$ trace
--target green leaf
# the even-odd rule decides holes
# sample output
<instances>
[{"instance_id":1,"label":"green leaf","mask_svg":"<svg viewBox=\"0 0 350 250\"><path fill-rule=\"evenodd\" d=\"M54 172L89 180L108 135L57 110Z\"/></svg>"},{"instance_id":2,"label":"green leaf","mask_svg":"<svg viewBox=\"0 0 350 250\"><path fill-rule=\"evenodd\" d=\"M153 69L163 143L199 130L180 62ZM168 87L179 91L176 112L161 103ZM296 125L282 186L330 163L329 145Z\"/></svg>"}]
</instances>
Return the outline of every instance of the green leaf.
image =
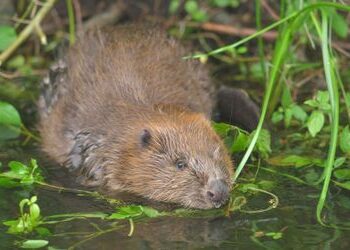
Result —
<instances>
[{"instance_id":1,"label":"green leaf","mask_svg":"<svg viewBox=\"0 0 350 250\"><path fill-rule=\"evenodd\" d=\"M293 105L293 101L290 90L289 90L288 86L285 86L282 93L281 102L282 107L285 108L289 107L292 103Z\"/></svg>"},{"instance_id":2,"label":"green leaf","mask_svg":"<svg viewBox=\"0 0 350 250\"><path fill-rule=\"evenodd\" d=\"M5 50L6 49L15 41L16 37L17 37L16 32L14 28L10 26L0 26L0 52Z\"/></svg>"},{"instance_id":3,"label":"green leaf","mask_svg":"<svg viewBox=\"0 0 350 250\"><path fill-rule=\"evenodd\" d=\"M187 13L192 14L198 10L198 5L196 1L190 0L188 2L187 0L184 7Z\"/></svg>"},{"instance_id":4,"label":"green leaf","mask_svg":"<svg viewBox=\"0 0 350 250\"><path fill-rule=\"evenodd\" d=\"M276 182L272 181L264 180L262 180L258 182L259 189L260 188L266 190L271 190L276 186Z\"/></svg>"},{"instance_id":5,"label":"green leaf","mask_svg":"<svg viewBox=\"0 0 350 250\"><path fill-rule=\"evenodd\" d=\"M324 112L329 112L331 110L331 106L329 102L329 96L328 92L322 92L324 91L320 92L322 91L318 92L323 94L322 95L318 101L319 101L319 106L317 107L321 110L326 111Z\"/></svg>"},{"instance_id":6,"label":"green leaf","mask_svg":"<svg viewBox=\"0 0 350 250\"><path fill-rule=\"evenodd\" d=\"M350 169L337 169L339 170L335 170L333 173L334 176L339 179L350 179Z\"/></svg>"},{"instance_id":7,"label":"green leaf","mask_svg":"<svg viewBox=\"0 0 350 250\"><path fill-rule=\"evenodd\" d=\"M272 165L277 166L290 166L299 167L311 165L315 165L315 164L319 166L322 165L323 161L321 159L310 157L295 155L286 155L288 156L278 155L280 156L273 157L268 159L267 162Z\"/></svg>"},{"instance_id":8,"label":"green leaf","mask_svg":"<svg viewBox=\"0 0 350 250\"><path fill-rule=\"evenodd\" d=\"M203 10L197 10L199 11L194 11L196 12L192 13L192 17L194 21L201 22L205 21L205 19L206 21L208 17L206 12Z\"/></svg>"},{"instance_id":9,"label":"green leaf","mask_svg":"<svg viewBox=\"0 0 350 250\"><path fill-rule=\"evenodd\" d=\"M7 233L12 234L16 234L24 232L24 228L20 222L19 218L18 220L12 220L4 221L3 223L4 225L9 227L7 231Z\"/></svg>"},{"instance_id":10,"label":"green leaf","mask_svg":"<svg viewBox=\"0 0 350 250\"><path fill-rule=\"evenodd\" d=\"M282 112L278 110L279 111L275 111L272 115L271 119L272 123L276 124L283 120L284 116Z\"/></svg>"},{"instance_id":11,"label":"green leaf","mask_svg":"<svg viewBox=\"0 0 350 250\"><path fill-rule=\"evenodd\" d=\"M295 118L296 119L302 122L303 124L306 121L307 117L307 113L305 112L301 106L297 105L293 105L292 110L293 115Z\"/></svg>"},{"instance_id":12,"label":"green leaf","mask_svg":"<svg viewBox=\"0 0 350 250\"><path fill-rule=\"evenodd\" d=\"M337 168L341 166L345 163L346 159L346 157L338 157L334 162L334 168Z\"/></svg>"},{"instance_id":13,"label":"green leaf","mask_svg":"<svg viewBox=\"0 0 350 250\"><path fill-rule=\"evenodd\" d=\"M234 126L228 124L222 123L213 123L213 127L217 134L223 139L224 139L225 144L231 153L241 152L241 151L245 150L249 142L249 138L248 133Z\"/></svg>"},{"instance_id":14,"label":"green leaf","mask_svg":"<svg viewBox=\"0 0 350 250\"><path fill-rule=\"evenodd\" d=\"M247 53L248 50L246 46L242 46L238 48L237 49L237 53L239 54L243 54Z\"/></svg>"},{"instance_id":15,"label":"green leaf","mask_svg":"<svg viewBox=\"0 0 350 250\"><path fill-rule=\"evenodd\" d=\"M17 225L18 221L19 220L6 220L8 221L4 221L3 224L7 226L10 226Z\"/></svg>"},{"instance_id":16,"label":"green leaf","mask_svg":"<svg viewBox=\"0 0 350 250\"><path fill-rule=\"evenodd\" d=\"M20 247L22 248L29 249L34 249L41 248L47 245L48 245L49 242L45 240L27 240L23 242Z\"/></svg>"},{"instance_id":17,"label":"green leaf","mask_svg":"<svg viewBox=\"0 0 350 250\"><path fill-rule=\"evenodd\" d=\"M29 170L29 168L27 166L20 162L16 161L10 161L8 165L12 172L19 176L20 177L24 176L24 175L28 174Z\"/></svg>"},{"instance_id":18,"label":"green leaf","mask_svg":"<svg viewBox=\"0 0 350 250\"><path fill-rule=\"evenodd\" d=\"M350 131L349 126L346 126L343 130L340 135L340 139L339 144L341 150L345 153L350 153Z\"/></svg>"},{"instance_id":19,"label":"green leaf","mask_svg":"<svg viewBox=\"0 0 350 250\"><path fill-rule=\"evenodd\" d=\"M329 93L326 91L318 91L316 97L316 99L320 104L324 104L329 103Z\"/></svg>"},{"instance_id":20,"label":"green leaf","mask_svg":"<svg viewBox=\"0 0 350 250\"><path fill-rule=\"evenodd\" d=\"M37 227L35 230L40 236L45 237L52 235L52 234L49 229L48 229L44 227Z\"/></svg>"},{"instance_id":21,"label":"green leaf","mask_svg":"<svg viewBox=\"0 0 350 250\"><path fill-rule=\"evenodd\" d=\"M34 204L30 205L30 216L32 220L35 220L39 218L40 216L40 209L38 205L37 204Z\"/></svg>"},{"instance_id":22,"label":"green leaf","mask_svg":"<svg viewBox=\"0 0 350 250\"><path fill-rule=\"evenodd\" d=\"M348 23L346 19L340 14L335 11L333 15L332 16L332 28L338 36L342 38L346 38L348 33Z\"/></svg>"},{"instance_id":23,"label":"green leaf","mask_svg":"<svg viewBox=\"0 0 350 250\"><path fill-rule=\"evenodd\" d=\"M232 126L228 124L224 123L213 123L213 127L216 132L221 138L225 138L232 129Z\"/></svg>"},{"instance_id":24,"label":"green leaf","mask_svg":"<svg viewBox=\"0 0 350 250\"><path fill-rule=\"evenodd\" d=\"M251 183L246 183L248 184L240 184L238 187L238 188L241 192L245 193L252 190L251 189L251 188L256 189L260 188L255 184Z\"/></svg>"},{"instance_id":25,"label":"green leaf","mask_svg":"<svg viewBox=\"0 0 350 250\"><path fill-rule=\"evenodd\" d=\"M282 238L283 234L280 232L267 232L269 233L265 233L265 237L266 236L270 237L276 240Z\"/></svg>"},{"instance_id":26,"label":"green leaf","mask_svg":"<svg viewBox=\"0 0 350 250\"><path fill-rule=\"evenodd\" d=\"M324 125L324 115L321 111L317 110L316 110L312 112L307 122L307 127L312 137L315 137L321 130Z\"/></svg>"},{"instance_id":27,"label":"green leaf","mask_svg":"<svg viewBox=\"0 0 350 250\"><path fill-rule=\"evenodd\" d=\"M32 196L30 199L30 203L34 203L37 202L38 198L37 200L37 196Z\"/></svg>"},{"instance_id":28,"label":"green leaf","mask_svg":"<svg viewBox=\"0 0 350 250\"><path fill-rule=\"evenodd\" d=\"M350 181L342 182L338 182L334 181L335 184L340 187L345 189L350 190Z\"/></svg>"},{"instance_id":29,"label":"green leaf","mask_svg":"<svg viewBox=\"0 0 350 250\"><path fill-rule=\"evenodd\" d=\"M162 215L160 212L155 209L154 209L150 207L143 207L143 211L146 216L152 218L158 217Z\"/></svg>"},{"instance_id":30,"label":"green leaf","mask_svg":"<svg viewBox=\"0 0 350 250\"><path fill-rule=\"evenodd\" d=\"M44 179L38 166L36 160L32 159L30 162L29 167L20 162L12 161L9 163L10 171L5 172L1 173L2 177L0 179L0 186L10 187L13 186L30 185L34 183L36 181L43 181ZM12 181L6 181L3 179L8 179ZM32 200L31 203L35 203Z\"/></svg>"},{"instance_id":31,"label":"green leaf","mask_svg":"<svg viewBox=\"0 0 350 250\"><path fill-rule=\"evenodd\" d=\"M142 215L143 211L142 206L131 205L131 206L120 207L116 213L112 213L108 218L109 219L124 219L136 217Z\"/></svg>"},{"instance_id":32,"label":"green leaf","mask_svg":"<svg viewBox=\"0 0 350 250\"><path fill-rule=\"evenodd\" d=\"M262 158L267 158L268 156L271 152L271 136L269 131L265 129L262 129L259 135L256 145L256 151L260 154ZM249 139L250 142L255 133L255 131L254 131L250 134Z\"/></svg>"},{"instance_id":33,"label":"green leaf","mask_svg":"<svg viewBox=\"0 0 350 250\"><path fill-rule=\"evenodd\" d=\"M311 100L307 100L303 103L310 106L311 107L317 108L319 105L319 104L316 100L312 99Z\"/></svg>"},{"instance_id":34,"label":"green leaf","mask_svg":"<svg viewBox=\"0 0 350 250\"><path fill-rule=\"evenodd\" d=\"M32 175L30 175L26 176L22 177L22 178L20 182L20 183L25 185L29 185L33 184L35 180L34 179Z\"/></svg>"},{"instance_id":35,"label":"green leaf","mask_svg":"<svg viewBox=\"0 0 350 250\"><path fill-rule=\"evenodd\" d=\"M247 147L249 142L249 137L248 135L241 132L242 131L237 130L237 133L234 139L231 148L230 146L230 151L231 153L235 153L244 151Z\"/></svg>"},{"instance_id":36,"label":"green leaf","mask_svg":"<svg viewBox=\"0 0 350 250\"><path fill-rule=\"evenodd\" d=\"M305 101L304 103L312 107L317 108L324 111L330 111L331 105L330 107L329 100L329 93L326 91L318 91L316 97L313 99Z\"/></svg>"},{"instance_id":37,"label":"green leaf","mask_svg":"<svg viewBox=\"0 0 350 250\"><path fill-rule=\"evenodd\" d=\"M0 177L0 187L5 188L12 188L18 186L18 183L8 178Z\"/></svg>"},{"instance_id":38,"label":"green leaf","mask_svg":"<svg viewBox=\"0 0 350 250\"><path fill-rule=\"evenodd\" d=\"M199 9L199 7L197 1L193 1L191 0L186 2L184 6L186 12L191 15L192 19L199 22L204 21L207 19L207 13L203 10Z\"/></svg>"},{"instance_id":39,"label":"green leaf","mask_svg":"<svg viewBox=\"0 0 350 250\"><path fill-rule=\"evenodd\" d=\"M0 140L11 139L18 137L20 133L21 120L18 112L11 104L3 102L0 101Z\"/></svg>"},{"instance_id":40,"label":"green leaf","mask_svg":"<svg viewBox=\"0 0 350 250\"><path fill-rule=\"evenodd\" d=\"M169 9L168 9L170 14L174 14L178 9L180 5L180 0L171 0L170 4L169 5Z\"/></svg>"}]
</instances>

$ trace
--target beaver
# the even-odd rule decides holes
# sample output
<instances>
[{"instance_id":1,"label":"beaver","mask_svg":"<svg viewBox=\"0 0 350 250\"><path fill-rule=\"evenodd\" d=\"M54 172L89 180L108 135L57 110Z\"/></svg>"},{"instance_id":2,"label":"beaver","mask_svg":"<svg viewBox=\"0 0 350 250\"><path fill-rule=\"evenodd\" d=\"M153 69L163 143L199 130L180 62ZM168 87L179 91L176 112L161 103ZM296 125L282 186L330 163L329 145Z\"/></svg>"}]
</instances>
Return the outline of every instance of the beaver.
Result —
<instances>
[{"instance_id":1,"label":"beaver","mask_svg":"<svg viewBox=\"0 0 350 250\"><path fill-rule=\"evenodd\" d=\"M157 26L128 24L117 27L92 30L83 35L61 60L52 66L48 76L43 79L43 92L39 100L40 123L39 128L42 139L42 148L53 160L69 169L76 177L78 183L88 187L92 187L109 196L122 192L133 194L155 201L177 204L186 207L202 209L216 208L222 206L228 199L232 185L233 163L222 141L212 128L210 118L216 101L215 88L204 65L195 60L182 60L183 56L188 54L187 50Z\"/></svg>"}]
</instances>

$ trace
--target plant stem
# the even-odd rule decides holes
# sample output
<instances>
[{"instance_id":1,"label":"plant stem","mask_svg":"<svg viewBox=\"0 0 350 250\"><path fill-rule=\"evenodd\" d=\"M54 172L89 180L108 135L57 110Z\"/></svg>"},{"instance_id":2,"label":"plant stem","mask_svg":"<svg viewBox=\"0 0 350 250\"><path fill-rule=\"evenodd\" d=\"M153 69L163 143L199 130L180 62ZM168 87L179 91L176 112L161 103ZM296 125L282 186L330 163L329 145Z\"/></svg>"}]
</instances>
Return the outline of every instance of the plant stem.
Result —
<instances>
[{"instance_id":1,"label":"plant stem","mask_svg":"<svg viewBox=\"0 0 350 250\"><path fill-rule=\"evenodd\" d=\"M47 1L32 20L30 22L22 31L14 42L4 51L0 54L0 66L2 65L4 61L6 61L17 48L24 42L40 23L53 6L56 0L47 0Z\"/></svg>"},{"instance_id":2,"label":"plant stem","mask_svg":"<svg viewBox=\"0 0 350 250\"><path fill-rule=\"evenodd\" d=\"M263 76L264 82L266 79L267 74L265 62L264 48L264 44L263 40L261 36L260 36L257 38L258 42L258 51L260 62L260 64ZM256 0L255 3L256 20L256 24L257 30L261 30L262 26L261 17L261 7L260 0Z\"/></svg>"},{"instance_id":3,"label":"plant stem","mask_svg":"<svg viewBox=\"0 0 350 250\"><path fill-rule=\"evenodd\" d=\"M236 170L235 174L233 178L233 182L235 182L242 170L244 166L251 154L253 150L258 138L264 122L265 117L267 113L268 106L270 99L272 93L274 89L275 83L279 73L279 70L286 55L287 48L289 47L290 41L290 37L292 32L290 28L288 28L281 34L279 42L277 43L272 62L273 68L272 66L270 77L266 87L266 89L263 101L261 115L258 124L251 142L242 159Z\"/></svg>"},{"instance_id":4,"label":"plant stem","mask_svg":"<svg viewBox=\"0 0 350 250\"><path fill-rule=\"evenodd\" d=\"M334 164L335 157L337 145L337 141L339 126L339 95L337 83L334 71L334 64L332 56L330 55L330 51L328 31L328 16L326 12L322 11L322 34L321 38L322 44L322 53L325 75L328 91L330 96L331 110L331 136L329 148L326 165L324 171L324 180L322 189L317 206L316 216L319 223L325 225L321 217L328 191Z\"/></svg>"},{"instance_id":5,"label":"plant stem","mask_svg":"<svg viewBox=\"0 0 350 250\"><path fill-rule=\"evenodd\" d=\"M67 12L68 12L69 24L69 39L70 45L73 45L75 41L75 19L73 9L72 0L66 0Z\"/></svg>"}]
</instances>

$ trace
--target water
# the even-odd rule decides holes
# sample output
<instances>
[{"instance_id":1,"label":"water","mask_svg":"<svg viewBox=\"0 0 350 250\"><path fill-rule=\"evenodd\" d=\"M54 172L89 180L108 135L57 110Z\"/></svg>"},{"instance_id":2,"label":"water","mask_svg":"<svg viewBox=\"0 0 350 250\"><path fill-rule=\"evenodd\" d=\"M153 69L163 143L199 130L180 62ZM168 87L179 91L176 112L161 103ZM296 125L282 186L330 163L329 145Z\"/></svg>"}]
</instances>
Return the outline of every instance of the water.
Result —
<instances>
[{"instance_id":1,"label":"water","mask_svg":"<svg viewBox=\"0 0 350 250\"><path fill-rule=\"evenodd\" d=\"M212 249L350 249L350 236L349 232L321 226L315 218L315 210L317 202L318 189L296 184L296 183L284 178L280 179L260 171L259 180L272 180L276 185L271 191L278 196L280 200L279 206L275 209L263 213L251 214L236 212L227 217L223 216L205 217L172 217L146 218L135 220L135 227L132 236L128 236L130 229L129 221L111 221L96 219L83 219L60 223L46 226L53 234L45 239L49 240L49 246L64 249L71 247L75 249ZM18 203L23 197L27 198L34 194L38 195L42 216L57 214L79 212L103 212L110 213L115 209L88 197L82 197L69 193L61 193L35 188L37 189L24 191L20 189L0 189L0 221L16 218L18 214ZM339 195L330 196L327 217L337 217L344 220L348 218L348 210L341 209L337 206ZM0 249L16 249L15 242L24 239L6 233L6 227L0 226ZM258 195L249 201L249 208L244 208L254 210L268 206L267 202L268 198L263 195ZM17 149L6 155L1 153L3 163L18 152L24 159L33 154L30 150L27 154ZM281 238L274 240L272 236L279 232L282 233ZM25 236L29 239L38 238L37 234ZM57 181L56 176L50 181Z\"/></svg>"}]
</instances>

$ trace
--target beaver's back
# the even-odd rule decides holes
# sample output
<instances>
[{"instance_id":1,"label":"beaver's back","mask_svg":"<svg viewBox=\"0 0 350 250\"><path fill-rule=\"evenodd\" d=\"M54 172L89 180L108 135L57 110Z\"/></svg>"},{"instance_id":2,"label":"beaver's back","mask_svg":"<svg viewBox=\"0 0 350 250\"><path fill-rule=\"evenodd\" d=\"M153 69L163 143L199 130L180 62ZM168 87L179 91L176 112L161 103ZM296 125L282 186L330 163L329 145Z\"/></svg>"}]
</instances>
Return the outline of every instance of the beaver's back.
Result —
<instances>
[{"instance_id":1,"label":"beaver's back","mask_svg":"<svg viewBox=\"0 0 350 250\"><path fill-rule=\"evenodd\" d=\"M105 105L106 100L118 101L133 105L142 105L149 106L160 103L166 104L170 103L188 107L192 110L210 114L213 101L211 95L213 91L207 73L197 61L186 61L181 58L187 53L177 42L166 37L165 33L154 27L147 29L132 25L128 25L113 29L91 32L70 51L68 62L69 68L68 81L70 81L68 93L75 93L74 98L83 101L82 105L91 106L91 101L97 101L97 103Z\"/></svg>"}]
</instances>

